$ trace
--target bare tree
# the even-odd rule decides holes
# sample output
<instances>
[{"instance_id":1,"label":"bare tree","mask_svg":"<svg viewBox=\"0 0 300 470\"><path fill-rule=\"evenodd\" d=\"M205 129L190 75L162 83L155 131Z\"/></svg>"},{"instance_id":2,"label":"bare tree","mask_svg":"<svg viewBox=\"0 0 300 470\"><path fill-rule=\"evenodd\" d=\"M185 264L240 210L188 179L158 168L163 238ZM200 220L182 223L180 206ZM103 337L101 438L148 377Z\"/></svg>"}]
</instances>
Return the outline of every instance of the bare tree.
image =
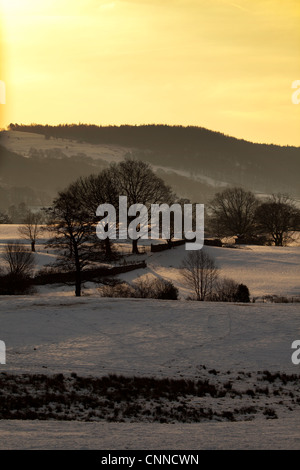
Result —
<instances>
[{"instance_id":1,"label":"bare tree","mask_svg":"<svg viewBox=\"0 0 300 470\"><path fill-rule=\"evenodd\" d=\"M99 221L96 215L96 209L101 204L110 204L117 208L120 200L118 199L119 193L112 176L110 168L102 170L97 176L93 174L86 177L81 177L68 188L76 193L78 204L85 212L87 216L87 220L95 224ZM113 250L113 246L111 240L107 237L104 241L104 245L107 259L110 260L114 257Z\"/></svg>"},{"instance_id":2,"label":"bare tree","mask_svg":"<svg viewBox=\"0 0 300 470\"><path fill-rule=\"evenodd\" d=\"M118 194L127 197L127 201L129 206L136 204L143 204L148 210L148 214L151 214L150 208L151 204L170 203L174 197L170 187L165 184L165 182L154 173L149 164L142 161L126 158L126 159L117 164L111 165L110 169L112 181L114 182L114 187L118 189ZM138 253L138 239L132 239L132 249L133 253ZM128 217L129 221L135 219Z\"/></svg>"},{"instance_id":3,"label":"bare tree","mask_svg":"<svg viewBox=\"0 0 300 470\"><path fill-rule=\"evenodd\" d=\"M174 201L174 204L180 206L182 211L181 222L181 226L183 229L184 225L184 206L187 204L191 204L190 200L186 198L179 198L177 199L175 193L173 197ZM172 246L172 241L175 236L175 216L174 212L170 212L170 235L168 239L166 239L167 243L170 249ZM192 226L194 230L195 219L195 215L193 212L192 216L193 220L192 221Z\"/></svg>"},{"instance_id":4,"label":"bare tree","mask_svg":"<svg viewBox=\"0 0 300 470\"><path fill-rule=\"evenodd\" d=\"M11 220L7 213L3 211L0 211L0 224L11 224Z\"/></svg>"},{"instance_id":5,"label":"bare tree","mask_svg":"<svg viewBox=\"0 0 300 470\"><path fill-rule=\"evenodd\" d=\"M82 284L82 270L94 262L99 261L103 258L100 241L96 236L93 224L93 220L89 220L89 214L81 204L81 200L78 196L77 187L73 184L67 190L60 192L58 196L54 201L53 206L47 210L48 215L47 230L55 235L47 241L47 246L55 249L58 254L57 260L54 265L66 271L75 271L75 295L80 297Z\"/></svg>"},{"instance_id":6,"label":"bare tree","mask_svg":"<svg viewBox=\"0 0 300 470\"><path fill-rule=\"evenodd\" d=\"M115 228L118 230L120 226L119 216L120 212L119 201L119 196L127 196L127 208L135 204L143 204L148 210L149 217L152 211L149 211L151 204L160 203L169 203L174 200L174 196L170 188L166 185L162 179L158 178L152 170L149 164L140 161L127 158L117 164L112 164L98 174L80 178L68 188L75 192L78 203L85 210L88 220L95 224L99 222L99 217L95 215L97 207L103 204L111 204L116 210ZM107 237L104 241L107 259L113 258L112 241ZM138 239L132 239L132 249L133 253L138 253ZM137 217L128 215L127 220L128 226ZM146 230L150 230L150 220L148 219ZM137 231L142 231L139 225ZM121 227L125 230L129 227Z\"/></svg>"},{"instance_id":7,"label":"bare tree","mask_svg":"<svg viewBox=\"0 0 300 470\"><path fill-rule=\"evenodd\" d=\"M217 236L231 236L236 235L240 237L248 236L254 234L255 224L255 212L258 205L257 199L252 192L243 190L242 188L229 188L215 195L209 205L209 222L211 231L214 231Z\"/></svg>"},{"instance_id":8,"label":"bare tree","mask_svg":"<svg viewBox=\"0 0 300 470\"><path fill-rule=\"evenodd\" d=\"M276 246L282 246L293 239L292 232L300 229L300 210L296 207L295 203L288 194L280 194L273 195L264 202L260 204L256 211L256 216L257 228L261 233L269 235Z\"/></svg>"},{"instance_id":9,"label":"bare tree","mask_svg":"<svg viewBox=\"0 0 300 470\"><path fill-rule=\"evenodd\" d=\"M11 221L11 223L16 224L22 223L23 218L24 220L24 215L29 211L28 206L23 202L22 202L17 205L14 204L8 207L8 215Z\"/></svg>"},{"instance_id":10,"label":"bare tree","mask_svg":"<svg viewBox=\"0 0 300 470\"><path fill-rule=\"evenodd\" d=\"M26 239L30 240L31 244L31 251L35 253L35 249L36 241L41 231L41 225L42 217L40 213L34 213L29 211L25 217L23 221L22 225L20 225L19 230L20 235L24 237Z\"/></svg>"},{"instance_id":11,"label":"bare tree","mask_svg":"<svg viewBox=\"0 0 300 470\"><path fill-rule=\"evenodd\" d=\"M212 294L215 283L218 277L218 268L213 257L211 257L204 249L189 252L183 261L181 268L183 277L187 286L193 290L198 301L203 301Z\"/></svg>"},{"instance_id":12,"label":"bare tree","mask_svg":"<svg viewBox=\"0 0 300 470\"><path fill-rule=\"evenodd\" d=\"M17 276L22 276L24 277L32 275L35 264L34 254L30 251L22 244L18 241L14 241L6 244L4 252L2 256L4 261L8 268L10 274Z\"/></svg>"}]
</instances>

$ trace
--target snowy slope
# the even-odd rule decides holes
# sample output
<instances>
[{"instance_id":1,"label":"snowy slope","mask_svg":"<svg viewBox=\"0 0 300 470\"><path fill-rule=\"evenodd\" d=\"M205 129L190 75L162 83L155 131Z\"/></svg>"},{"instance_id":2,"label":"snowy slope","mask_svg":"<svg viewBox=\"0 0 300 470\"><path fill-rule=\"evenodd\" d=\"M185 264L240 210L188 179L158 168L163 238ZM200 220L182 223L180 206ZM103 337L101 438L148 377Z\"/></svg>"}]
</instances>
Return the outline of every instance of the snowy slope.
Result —
<instances>
[{"instance_id":1,"label":"snowy slope","mask_svg":"<svg viewBox=\"0 0 300 470\"><path fill-rule=\"evenodd\" d=\"M62 152L67 156L71 157L79 154L83 154L94 159L102 159L109 163L122 161L126 154L136 149L112 144L90 144L86 142L73 141L68 139L55 138L47 139L41 134L26 132L6 131L1 133L1 144L9 150L27 157L32 149L44 151L50 149L56 149ZM160 170L190 179L201 183L205 183L213 188L217 190L222 189L228 186L227 182L220 181L202 174L189 171L179 170L178 169L162 165L151 165L154 171Z\"/></svg>"},{"instance_id":2,"label":"snowy slope","mask_svg":"<svg viewBox=\"0 0 300 470\"><path fill-rule=\"evenodd\" d=\"M231 278L240 283L246 284L250 291L251 297L256 297L271 294L282 295L286 295L291 297L300 295L300 247L276 247L242 246L238 249L222 247L211 247L205 246L204 248L210 255L214 257L219 268L221 276L225 276ZM187 253L183 245L173 249L158 253L152 254L147 257L147 269L133 272L119 276L123 279L132 282L137 276L146 274L158 276L172 281L179 289L182 297L185 298L192 293L184 284L180 272L180 267L184 258Z\"/></svg>"},{"instance_id":3,"label":"snowy slope","mask_svg":"<svg viewBox=\"0 0 300 470\"><path fill-rule=\"evenodd\" d=\"M72 156L83 153L88 156L95 159L99 158L110 161L120 161L130 149L116 145L100 145L79 142L63 139L51 139L47 140L43 135L34 133L24 132L5 131L1 135L1 145L10 150L26 157L29 156L30 150L33 148L39 150L58 149L67 156Z\"/></svg>"},{"instance_id":4,"label":"snowy slope","mask_svg":"<svg viewBox=\"0 0 300 470\"><path fill-rule=\"evenodd\" d=\"M300 426L299 413L287 419L275 420L261 420L252 422L177 424L111 423L87 423L52 421L0 421L0 449L11 450L15 449L36 450L160 450L300 450Z\"/></svg>"},{"instance_id":5,"label":"snowy slope","mask_svg":"<svg viewBox=\"0 0 300 470\"><path fill-rule=\"evenodd\" d=\"M256 246L240 246L240 248L215 247L205 246L204 248L215 259L220 271L220 275L231 278L240 283L246 284L249 288L251 297L260 297L266 295L274 295L296 297L300 295L300 246L296 244L294 246L282 247ZM147 269L138 270L118 276L125 281L132 282L140 276L150 275L164 278L172 281L179 290L181 299L185 299L193 293L183 282L180 271L180 267L184 258L188 253L183 245L172 249L157 253L148 252L140 255L136 259L145 259L147 263ZM55 259L55 254L45 248L46 237L44 233L37 243L35 257L37 270L41 267ZM17 225L0 225L0 255L4 248L6 242L20 238ZM90 292L94 292L95 286L85 286ZM74 289L70 286L67 290L71 293ZM151 240L144 240L144 244L149 244ZM130 252L130 242L126 251ZM0 257L0 266L4 265ZM22 241L29 246L29 241Z\"/></svg>"},{"instance_id":6,"label":"snowy slope","mask_svg":"<svg viewBox=\"0 0 300 470\"><path fill-rule=\"evenodd\" d=\"M244 305L124 299L106 299L90 296L80 298L48 294L26 298L0 298L1 339L5 341L7 349L7 365L0 365L0 372L29 374L76 373L81 376L94 377L113 373L125 375L204 379L219 385L229 382L244 395L233 400L230 394L220 399L205 397L189 404L209 407L217 413L227 413L237 409L254 409L254 414L234 422L216 420L194 424L173 423L166 426L155 423L108 423L16 421L0 421L1 448L37 449L42 448L78 449L82 448L115 449L175 449L290 448L299 449L299 411L300 389L295 379L285 385L277 379L274 383L263 378L262 370L276 374L278 370L285 377L299 375L299 367L291 362L291 343L300 336L299 306L295 304L256 304ZM265 411L271 409L278 419L266 420ZM256 390L269 389L268 394L256 393L252 396L247 390Z\"/></svg>"},{"instance_id":7,"label":"snowy slope","mask_svg":"<svg viewBox=\"0 0 300 470\"><path fill-rule=\"evenodd\" d=\"M29 297L15 296L11 298L0 296L1 339L7 344L7 364L0 368L8 372L61 372L100 375L104 373L140 374L147 375L196 376L202 365L223 370L245 368L252 370L283 370L287 372L296 372L291 360L291 343L300 336L299 304L243 304L177 301L164 301L137 299L106 299L96 295L78 298L51 294Z\"/></svg>"}]
</instances>

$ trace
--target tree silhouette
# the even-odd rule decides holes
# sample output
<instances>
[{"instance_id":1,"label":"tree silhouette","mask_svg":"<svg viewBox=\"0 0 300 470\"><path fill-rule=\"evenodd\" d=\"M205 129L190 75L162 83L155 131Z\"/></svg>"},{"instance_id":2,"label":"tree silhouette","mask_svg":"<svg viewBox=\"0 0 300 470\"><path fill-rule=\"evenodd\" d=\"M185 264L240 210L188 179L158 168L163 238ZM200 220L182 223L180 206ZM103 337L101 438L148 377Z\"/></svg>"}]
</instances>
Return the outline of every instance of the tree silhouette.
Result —
<instances>
[{"instance_id":1,"label":"tree silhouette","mask_svg":"<svg viewBox=\"0 0 300 470\"><path fill-rule=\"evenodd\" d=\"M136 204L142 204L147 208L149 217L151 213L151 204L159 204L164 203L168 204L172 202L174 198L171 188L165 184L165 182L155 174L148 163L137 160L127 158L117 164L111 165L110 170L111 177L115 188L118 188L118 194L127 197L128 206ZM138 239L132 239L132 253L138 253ZM133 215L132 217L128 217L129 223L135 218ZM148 222L150 225L150 221L148 218Z\"/></svg>"},{"instance_id":2,"label":"tree silhouette","mask_svg":"<svg viewBox=\"0 0 300 470\"><path fill-rule=\"evenodd\" d=\"M22 244L18 240L6 244L2 257L4 261L8 268L9 273L14 276L23 277L27 277L31 275L34 267L35 263L34 255Z\"/></svg>"},{"instance_id":3,"label":"tree silhouette","mask_svg":"<svg viewBox=\"0 0 300 470\"><path fill-rule=\"evenodd\" d=\"M258 204L257 200L253 193L240 188L229 188L215 195L209 205L210 228L219 236L233 236L235 235L239 237L251 236L255 230L255 215Z\"/></svg>"},{"instance_id":4,"label":"tree silhouette","mask_svg":"<svg viewBox=\"0 0 300 470\"><path fill-rule=\"evenodd\" d=\"M239 284L236 291L235 298L234 300L237 302L241 302L246 303L250 302L250 295L249 290L247 286L243 284Z\"/></svg>"},{"instance_id":5,"label":"tree silhouette","mask_svg":"<svg viewBox=\"0 0 300 470\"><path fill-rule=\"evenodd\" d=\"M58 254L57 260L54 265L65 271L75 271L75 295L80 297L82 284L82 272L84 268L96 261L102 260L103 256L101 244L95 233L93 221L89 219L89 214L84 207L81 206L77 190L76 185L71 185L67 190L60 192L58 196L54 201L53 206L47 210L48 219L47 226L47 230L51 233L53 233L53 237L48 240L47 246L56 250Z\"/></svg>"},{"instance_id":6,"label":"tree silhouette","mask_svg":"<svg viewBox=\"0 0 300 470\"><path fill-rule=\"evenodd\" d=\"M36 241L39 236L41 232L41 226L40 226L42 219L42 217L40 213L35 213L28 211L28 212L23 221L22 225L19 226L19 233L26 239L30 240L31 244L31 251L35 253L35 247Z\"/></svg>"},{"instance_id":7,"label":"tree silhouette","mask_svg":"<svg viewBox=\"0 0 300 470\"><path fill-rule=\"evenodd\" d=\"M193 290L198 301L203 301L212 294L215 283L218 277L218 268L213 257L211 257L206 251L202 250L192 251L188 253L183 261L181 268L182 275L187 286Z\"/></svg>"},{"instance_id":8,"label":"tree silhouette","mask_svg":"<svg viewBox=\"0 0 300 470\"><path fill-rule=\"evenodd\" d=\"M276 246L282 246L290 240L292 239L291 231L292 232L300 229L300 212L295 203L287 194L279 194L273 195L264 202L260 204L256 211L256 219L258 230L262 233L269 235Z\"/></svg>"}]
</instances>

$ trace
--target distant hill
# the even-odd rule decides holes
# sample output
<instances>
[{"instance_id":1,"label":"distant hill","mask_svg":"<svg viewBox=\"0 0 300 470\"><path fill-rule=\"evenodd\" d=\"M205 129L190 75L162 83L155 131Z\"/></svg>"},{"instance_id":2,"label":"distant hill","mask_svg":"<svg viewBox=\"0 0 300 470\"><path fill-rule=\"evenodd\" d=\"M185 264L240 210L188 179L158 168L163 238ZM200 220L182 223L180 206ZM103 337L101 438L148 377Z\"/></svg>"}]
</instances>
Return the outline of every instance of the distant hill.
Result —
<instances>
[{"instance_id":1,"label":"distant hill","mask_svg":"<svg viewBox=\"0 0 300 470\"><path fill-rule=\"evenodd\" d=\"M24 202L28 205L36 206L41 206L50 204L58 191L63 189L80 176L86 176L90 174L99 172L107 164L101 160L93 160L85 156L70 158L57 151L51 153L47 156L42 152L37 151L28 157L15 153L0 145L0 210L7 209L10 205Z\"/></svg>"},{"instance_id":2,"label":"distant hill","mask_svg":"<svg viewBox=\"0 0 300 470\"><path fill-rule=\"evenodd\" d=\"M197 127L189 127L158 125L128 126L63 125L55 126L29 125L10 125L10 131L0 132L0 210L4 210L13 204L25 203L30 206L50 205L58 191L63 189L80 176L96 173L113 161L118 161L127 155L149 162L160 177L166 181L180 197L188 197L194 202L207 204L214 194L227 186L239 186L257 193L267 194L279 192L286 192L300 200L299 174L300 170L300 148L261 144L256 144Z\"/></svg>"},{"instance_id":3,"label":"distant hill","mask_svg":"<svg viewBox=\"0 0 300 470\"><path fill-rule=\"evenodd\" d=\"M288 192L295 197L300 197L299 173L300 169L300 147L283 146L253 143L198 127L169 126L165 125L117 126L102 126L79 124L53 126L29 125L11 125L11 130L43 134L46 139L67 139L95 144L111 144L123 146L131 149L130 154L137 158L149 161L153 165L175 170L177 174L183 171L187 173L183 176L197 180L197 176L207 177L218 182L224 182L231 185L239 185L257 192L268 193L279 192ZM203 179L200 183L206 185Z\"/></svg>"}]
</instances>

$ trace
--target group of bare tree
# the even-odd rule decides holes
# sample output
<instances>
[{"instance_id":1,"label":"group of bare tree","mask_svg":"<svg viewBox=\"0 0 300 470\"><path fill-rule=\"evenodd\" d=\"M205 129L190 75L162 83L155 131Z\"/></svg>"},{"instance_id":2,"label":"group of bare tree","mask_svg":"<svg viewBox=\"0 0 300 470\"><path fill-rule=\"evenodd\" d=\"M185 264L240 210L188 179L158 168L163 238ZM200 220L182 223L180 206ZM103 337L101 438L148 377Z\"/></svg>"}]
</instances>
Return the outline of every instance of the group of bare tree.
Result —
<instances>
[{"instance_id":1,"label":"group of bare tree","mask_svg":"<svg viewBox=\"0 0 300 470\"><path fill-rule=\"evenodd\" d=\"M47 209L47 220L46 229L51 235L46 246L55 250L57 254L56 268L75 272L75 294L80 297L82 270L104 259L112 260L114 255L112 243L109 237L104 240L97 238L94 228L99 220L96 210L100 204L110 204L115 207L118 216L119 196L126 196L128 207L137 204L145 205L151 215L150 205L155 204L183 204L189 201L177 197L169 186L153 172L149 164L142 161L127 158L119 163L114 163L99 173L80 178L58 194L51 207ZM239 188L230 188L216 194L208 206L207 217L209 232L221 237L236 235L241 239L265 236L277 246L281 246L286 243L291 232L300 228L300 212L291 198L281 194L274 195L264 200L260 200L250 191ZM192 286L198 300L203 300L212 294L218 275L214 261L202 250L187 256L183 270L186 281ZM31 252L35 251L36 242L41 233L41 216L27 211L20 229L22 237L29 240L31 245ZM15 248L7 247L5 256L12 273L14 269L12 259L23 256L28 258L28 265L31 269L31 259L27 250L16 244ZM132 244L132 252L138 254L138 239L133 239ZM229 285L223 282L221 291L225 292ZM120 230L118 218L116 219L116 229ZM170 237L173 237L171 217ZM128 217L128 223L137 216Z\"/></svg>"},{"instance_id":2,"label":"group of bare tree","mask_svg":"<svg viewBox=\"0 0 300 470\"><path fill-rule=\"evenodd\" d=\"M97 207L101 204L112 204L116 209L118 215L119 195L127 197L128 206L135 204L143 204L148 208L153 203L171 202L174 196L170 188L155 174L147 163L130 159L126 159L117 164L112 164L106 169L95 175L78 179L64 191L60 192L54 202L52 207L48 209L48 219L47 228L53 235L46 245L59 252L58 264L62 267L75 270L76 280L75 292L76 296L81 296L81 274L83 269L97 261L105 258L111 260L113 256L111 241L108 236L105 240L100 240L96 237L95 226L99 219L96 214ZM132 241L132 253L138 253L138 239Z\"/></svg>"},{"instance_id":3,"label":"group of bare tree","mask_svg":"<svg viewBox=\"0 0 300 470\"><path fill-rule=\"evenodd\" d=\"M148 210L152 204L176 202L176 197L169 186L153 172L149 164L128 158L117 164L111 164L109 168L103 170L98 174L80 178L58 194L51 207L46 210L46 230L50 235L46 247L55 250L57 257L53 266L61 270L75 272L75 296L81 296L82 271L93 264L105 260L112 260L114 255L111 241L109 237L103 240L97 239L95 227L99 220L96 210L100 204L111 204L115 209L118 216L119 196L126 196L128 207L135 204L143 204ZM22 238L30 241L31 247L31 252L23 245L17 242L10 244L7 248L4 257L8 267L13 273L12 258L18 264L21 253L28 261L28 269L30 269L37 240L42 231L40 215L31 212L27 212L19 229ZM138 254L138 239L133 239L132 244L132 252ZM128 224L136 217L128 217ZM118 218L115 223L118 227Z\"/></svg>"},{"instance_id":4,"label":"group of bare tree","mask_svg":"<svg viewBox=\"0 0 300 470\"><path fill-rule=\"evenodd\" d=\"M300 212L296 205L294 200L285 194L277 194L269 198L264 202L259 205L256 211L256 217L257 229L259 233L268 234L273 242L275 246L283 246L293 240L293 232L299 230L300 230Z\"/></svg>"},{"instance_id":5,"label":"group of bare tree","mask_svg":"<svg viewBox=\"0 0 300 470\"><path fill-rule=\"evenodd\" d=\"M208 206L208 218L210 231L219 237L236 236L241 239L255 239L259 237L265 237L265 240L277 246L282 246L292 239L292 232L300 230L300 211L295 202L289 195L278 193L264 199L259 199L250 191L246 191L241 188L230 188L218 193L217 193Z\"/></svg>"},{"instance_id":6,"label":"group of bare tree","mask_svg":"<svg viewBox=\"0 0 300 470\"><path fill-rule=\"evenodd\" d=\"M36 242L41 232L42 213L34 213L28 210L24 214L23 222L19 227L19 232L22 238L30 241L31 247L29 250L25 244L17 240L9 242L5 245L2 257L4 264L4 268L1 273L1 285L0 292L8 294L25 293L30 292L31 279L33 275L36 264L36 261L34 255Z\"/></svg>"},{"instance_id":7,"label":"group of bare tree","mask_svg":"<svg viewBox=\"0 0 300 470\"><path fill-rule=\"evenodd\" d=\"M250 302L250 293L248 288L245 284L240 284L233 280L225 277L220 277L220 270L213 256L211 255L203 248L202 250L192 251L187 254L182 263L181 268L181 273L185 284L193 293L192 299L193 298L198 301L203 301L208 300L212 301L233 302Z\"/></svg>"}]
</instances>

